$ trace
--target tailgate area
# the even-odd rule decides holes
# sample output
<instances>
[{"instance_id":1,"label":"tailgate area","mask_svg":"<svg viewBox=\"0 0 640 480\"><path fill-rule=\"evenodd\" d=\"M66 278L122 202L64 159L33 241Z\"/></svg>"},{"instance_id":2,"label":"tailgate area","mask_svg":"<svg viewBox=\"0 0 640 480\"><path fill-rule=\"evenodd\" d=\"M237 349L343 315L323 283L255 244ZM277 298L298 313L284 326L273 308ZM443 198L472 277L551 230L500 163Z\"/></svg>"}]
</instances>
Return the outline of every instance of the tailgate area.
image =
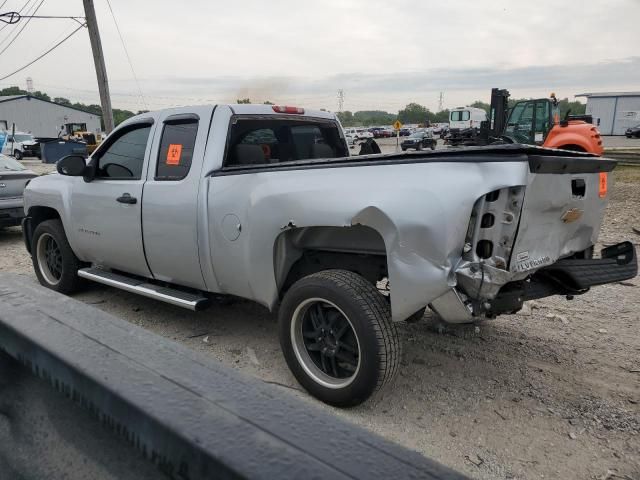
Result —
<instances>
[{"instance_id":1,"label":"tailgate area","mask_svg":"<svg viewBox=\"0 0 640 480\"><path fill-rule=\"evenodd\" d=\"M537 173L531 174L525 190L524 201L517 233L509 264L509 272L520 273L553 264L558 260L583 251L594 245L597 241L606 205L608 184L610 180L608 172L595 172L591 173Z\"/></svg>"}]
</instances>

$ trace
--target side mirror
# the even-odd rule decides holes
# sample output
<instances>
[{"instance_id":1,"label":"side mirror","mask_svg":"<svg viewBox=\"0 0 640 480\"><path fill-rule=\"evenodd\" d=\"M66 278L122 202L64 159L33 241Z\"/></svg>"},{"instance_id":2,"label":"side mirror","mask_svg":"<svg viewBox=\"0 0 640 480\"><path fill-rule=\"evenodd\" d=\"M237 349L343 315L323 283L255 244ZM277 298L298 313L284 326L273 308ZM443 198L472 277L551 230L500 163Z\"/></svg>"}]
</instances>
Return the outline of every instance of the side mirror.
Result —
<instances>
[{"instance_id":1,"label":"side mirror","mask_svg":"<svg viewBox=\"0 0 640 480\"><path fill-rule=\"evenodd\" d=\"M85 173L86 163L84 156L74 155L69 155L64 157L57 162L56 165L57 172L62 175L71 176L81 176Z\"/></svg>"}]
</instances>

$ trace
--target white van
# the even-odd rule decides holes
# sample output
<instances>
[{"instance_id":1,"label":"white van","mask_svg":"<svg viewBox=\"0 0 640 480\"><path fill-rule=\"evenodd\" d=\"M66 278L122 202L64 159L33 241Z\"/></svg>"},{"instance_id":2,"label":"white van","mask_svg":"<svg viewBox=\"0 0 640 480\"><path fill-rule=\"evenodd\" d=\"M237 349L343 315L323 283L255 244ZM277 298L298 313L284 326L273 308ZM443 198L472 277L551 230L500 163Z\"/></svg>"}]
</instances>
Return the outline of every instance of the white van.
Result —
<instances>
[{"instance_id":1,"label":"white van","mask_svg":"<svg viewBox=\"0 0 640 480\"><path fill-rule=\"evenodd\" d=\"M13 156L18 160L20 160L26 156L39 156L39 151L38 144L31 133L21 132L17 132L13 135L9 132L4 132L6 135L4 143L1 152L6 155Z\"/></svg>"},{"instance_id":2,"label":"white van","mask_svg":"<svg viewBox=\"0 0 640 480\"><path fill-rule=\"evenodd\" d=\"M458 107L450 110L450 129L458 129L462 130L470 128L480 128L482 122L487 120L487 115L484 109L472 107Z\"/></svg>"}]
</instances>

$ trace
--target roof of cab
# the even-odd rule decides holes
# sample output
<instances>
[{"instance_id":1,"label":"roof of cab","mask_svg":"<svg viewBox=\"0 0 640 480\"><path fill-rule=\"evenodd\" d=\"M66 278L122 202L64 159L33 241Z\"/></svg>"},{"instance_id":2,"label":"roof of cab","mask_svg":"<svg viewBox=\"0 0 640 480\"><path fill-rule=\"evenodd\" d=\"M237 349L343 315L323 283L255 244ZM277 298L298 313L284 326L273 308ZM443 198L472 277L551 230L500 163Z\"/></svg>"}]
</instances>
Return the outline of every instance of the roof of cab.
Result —
<instances>
[{"instance_id":1,"label":"roof of cab","mask_svg":"<svg viewBox=\"0 0 640 480\"><path fill-rule=\"evenodd\" d=\"M293 114L289 113L285 114L275 112L273 108L275 106L285 106L283 105L255 104L227 104L235 114L244 115L251 115L255 114L260 115L267 115L272 114L292 116L293 117L297 116L314 117L328 119L335 119L336 115L331 112L320 110L313 110L302 107L304 110L304 114Z\"/></svg>"}]
</instances>

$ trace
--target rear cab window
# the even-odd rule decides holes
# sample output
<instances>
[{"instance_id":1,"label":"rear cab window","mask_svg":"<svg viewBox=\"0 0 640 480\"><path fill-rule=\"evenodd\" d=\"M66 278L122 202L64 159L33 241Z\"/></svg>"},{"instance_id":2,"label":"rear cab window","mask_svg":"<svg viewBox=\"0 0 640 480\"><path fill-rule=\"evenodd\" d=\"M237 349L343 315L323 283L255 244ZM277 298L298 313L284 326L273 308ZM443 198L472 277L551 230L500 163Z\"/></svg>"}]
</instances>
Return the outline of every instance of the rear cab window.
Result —
<instances>
[{"instance_id":1,"label":"rear cab window","mask_svg":"<svg viewBox=\"0 0 640 480\"><path fill-rule=\"evenodd\" d=\"M155 181L178 181L184 179L188 174L191 167L198 129L199 121L199 117L194 114L182 114L167 118L163 123L163 127L156 167Z\"/></svg>"},{"instance_id":2,"label":"rear cab window","mask_svg":"<svg viewBox=\"0 0 640 480\"><path fill-rule=\"evenodd\" d=\"M328 120L312 118L279 118L267 119L263 116L258 118L247 116L233 118L230 129L227 145L224 166L238 166L276 164L295 161L313 159L328 159L348 156L348 151L338 123L332 120Z\"/></svg>"}]
</instances>

